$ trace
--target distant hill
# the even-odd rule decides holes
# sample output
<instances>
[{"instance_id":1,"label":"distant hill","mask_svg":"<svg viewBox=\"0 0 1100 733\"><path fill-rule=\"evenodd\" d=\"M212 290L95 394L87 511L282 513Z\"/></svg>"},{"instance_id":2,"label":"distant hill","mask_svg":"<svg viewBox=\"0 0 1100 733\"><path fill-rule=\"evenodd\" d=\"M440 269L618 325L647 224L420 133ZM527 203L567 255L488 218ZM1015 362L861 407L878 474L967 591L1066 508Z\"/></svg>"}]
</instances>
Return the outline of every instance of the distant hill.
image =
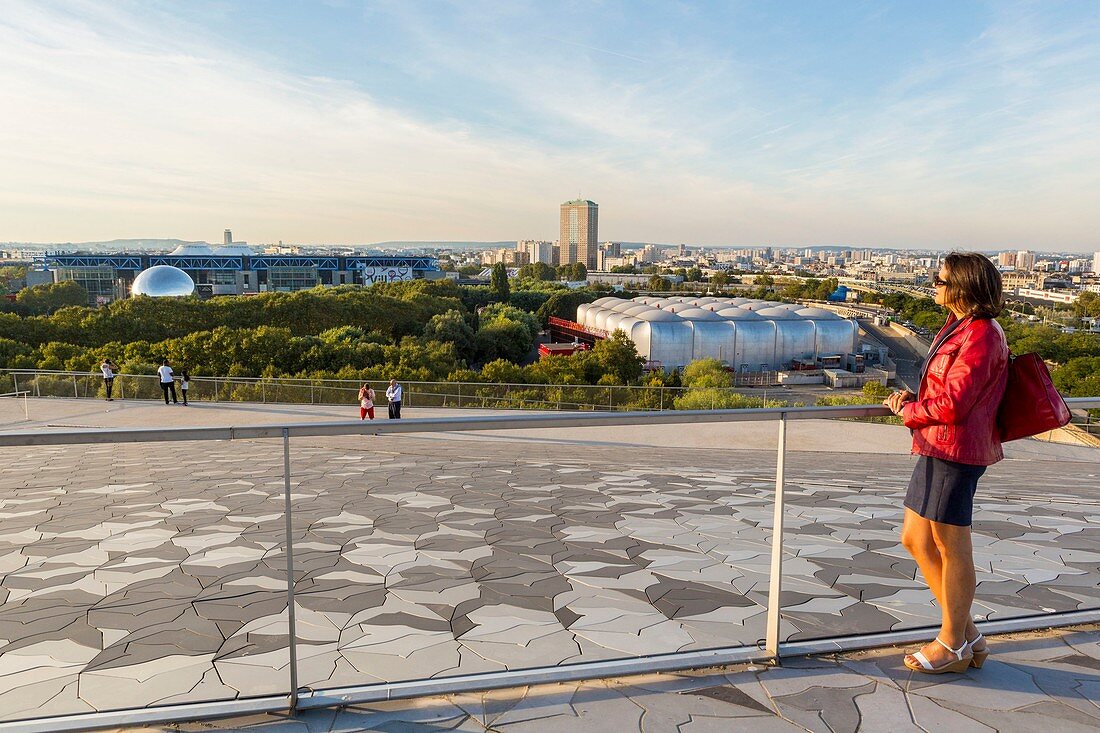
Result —
<instances>
[{"instance_id":1,"label":"distant hill","mask_svg":"<svg viewBox=\"0 0 1100 733\"><path fill-rule=\"evenodd\" d=\"M113 250L144 249L169 250L183 244L207 244L207 242L183 240L172 238L159 238L155 239L119 239L104 241L35 243L23 242L16 242L4 243L9 245L43 247L50 249Z\"/></svg>"},{"instance_id":2,"label":"distant hill","mask_svg":"<svg viewBox=\"0 0 1100 733\"><path fill-rule=\"evenodd\" d=\"M353 245L357 246L365 246L390 249L407 248L438 248L461 249L489 249L516 245L516 240L508 240L504 241L389 241L377 242L366 245Z\"/></svg>"}]
</instances>

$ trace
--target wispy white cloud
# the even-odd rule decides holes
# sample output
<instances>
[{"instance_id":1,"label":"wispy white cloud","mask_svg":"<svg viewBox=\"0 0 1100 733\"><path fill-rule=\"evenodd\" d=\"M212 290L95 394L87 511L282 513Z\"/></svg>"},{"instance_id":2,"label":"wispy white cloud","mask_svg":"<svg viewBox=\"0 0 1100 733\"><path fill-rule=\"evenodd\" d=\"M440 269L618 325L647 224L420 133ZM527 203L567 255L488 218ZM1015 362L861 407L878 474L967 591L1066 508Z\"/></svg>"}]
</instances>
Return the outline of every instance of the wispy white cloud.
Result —
<instances>
[{"instance_id":1,"label":"wispy white cloud","mask_svg":"<svg viewBox=\"0 0 1100 733\"><path fill-rule=\"evenodd\" d=\"M550 29L514 35L514 23L529 24L530 5L497 6L487 18L483 6L453 5L457 17L433 18L406 4L390 6L412 51L406 72L427 77L459 75L490 90L510 107L485 120L469 121L440 98L433 116L369 94L358 84L327 75L294 73L262 53L211 42L205 30L162 9L88 2L77 4L9 3L0 19L0 96L13 101L0 116L0 239L54 241L136 236L211 237L227 225L251 240L362 242L389 239L495 239L555 236L557 202L579 193L601 202L603 236L652 241L1047 246L1095 247L1100 171L1100 54L1094 26L1048 27L1027 6L995 19L985 32L945 57L915 62L890 83L832 98L821 77L795 70L773 79L732 51L719 53L673 34L656 33L631 45L569 41L566 55L528 47L533 37L561 50ZM512 124L512 112L541 122L533 131Z\"/></svg>"}]
</instances>

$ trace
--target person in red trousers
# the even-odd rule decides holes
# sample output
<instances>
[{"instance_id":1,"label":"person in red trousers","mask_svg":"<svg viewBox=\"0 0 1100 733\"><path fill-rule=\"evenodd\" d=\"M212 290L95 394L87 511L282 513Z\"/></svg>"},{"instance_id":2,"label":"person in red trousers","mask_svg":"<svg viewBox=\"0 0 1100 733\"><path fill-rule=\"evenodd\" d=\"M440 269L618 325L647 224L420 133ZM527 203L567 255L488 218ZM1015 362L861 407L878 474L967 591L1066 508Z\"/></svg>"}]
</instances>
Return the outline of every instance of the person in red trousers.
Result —
<instances>
[{"instance_id":1,"label":"person in red trousers","mask_svg":"<svg viewBox=\"0 0 1100 733\"><path fill-rule=\"evenodd\" d=\"M369 417L370 421L374 419L374 406L375 392L368 384L364 383L358 393L358 397L360 405L360 415L362 421Z\"/></svg>"}]
</instances>

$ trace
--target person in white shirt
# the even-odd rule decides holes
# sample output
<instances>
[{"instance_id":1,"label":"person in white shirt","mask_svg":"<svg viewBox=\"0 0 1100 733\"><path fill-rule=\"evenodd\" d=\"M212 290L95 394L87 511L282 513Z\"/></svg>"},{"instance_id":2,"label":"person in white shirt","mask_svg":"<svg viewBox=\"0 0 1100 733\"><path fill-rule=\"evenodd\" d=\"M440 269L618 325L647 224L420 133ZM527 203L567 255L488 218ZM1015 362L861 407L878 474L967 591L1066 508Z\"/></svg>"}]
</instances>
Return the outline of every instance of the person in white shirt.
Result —
<instances>
[{"instance_id":1,"label":"person in white shirt","mask_svg":"<svg viewBox=\"0 0 1100 733\"><path fill-rule=\"evenodd\" d=\"M396 379L391 379L388 387L386 391L386 395L389 402L388 411L388 415L390 419L400 419L401 405L403 394L403 389L398 383Z\"/></svg>"},{"instance_id":2,"label":"person in white shirt","mask_svg":"<svg viewBox=\"0 0 1100 733\"><path fill-rule=\"evenodd\" d=\"M113 401L113 384L117 367L109 358L105 358L100 367L103 375L103 379L106 393L106 401Z\"/></svg>"},{"instance_id":3,"label":"person in white shirt","mask_svg":"<svg viewBox=\"0 0 1100 733\"><path fill-rule=\"evenodd\" d=\"M158 369L158 373L160 381L160 385L164 394L165 405L169 404L169 395L171 395L173 404L178 404L178 400L175 385L173 371L166 358Z\"/></svg>"}]
</instances>

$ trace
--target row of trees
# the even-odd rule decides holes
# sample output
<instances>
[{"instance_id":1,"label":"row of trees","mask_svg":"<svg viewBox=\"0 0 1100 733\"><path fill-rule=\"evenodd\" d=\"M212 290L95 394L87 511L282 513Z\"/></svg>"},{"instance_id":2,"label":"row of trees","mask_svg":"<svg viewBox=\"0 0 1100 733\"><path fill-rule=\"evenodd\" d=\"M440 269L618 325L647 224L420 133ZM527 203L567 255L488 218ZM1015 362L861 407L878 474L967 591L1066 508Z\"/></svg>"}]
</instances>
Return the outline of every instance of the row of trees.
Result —
<instances>
[{"instance_id":1,"label":"row of trees","mask_svg":"<svg viewBox=\"0 0 1100 733\"><path fill-rule=\"evenodd\" d=\"M86 306L88 302L88 292L76 282L64 281L57 283L50 283L16 290L14 301L5 299L0 301L0 314L6 313L24 316L48 315L68 306ZM4 291L9 287L15 287L14 280L7 280L0 291ZM7 270L12 268L1 268Z\"/></svg>"},{"instance_id":2,"label":"row of trees","mask_svg":"<svg viewBox=\"0 0 1100 733\"><path fill-rule=\"evenodd\" d=\"M195 375L284 376L421 380L498 381L526 384L641 384L641 360L631 342L619 333L587 353L530 363L539 331L551 316L574 320L578 306L603 296L608 291L589 288L570 290L554 282L535 279L545 266L532 266L523 280L498 279L488 286L464 287L449 281L418 281L378 284L369 288L351 286L245 297L165 299L131 298L100 308L57 304L57 298L71 296L73 283L25 290L23 306L46 312L35 316L0 312L0 367L92 371L107 356L129 373L151 373L165 356ZM1001 321L1015 353L1037 352L1056 366L1053 377L1061 390L1070 395L1100 395L1100 337L1005 319ZM725 395L731 376L717 365L703 362L684 371L684 405L735 406ZM815 298L832 292L837 284L831 280L780 283L763 276L754 283L758 298ZM893 294L879 300L905 318L934 330L943 324L944 312L929 299ZM646 383L679 384L679 375L649 376ZM541 282L547 287L531 289L528 284ZM692 396L692 390L719 390Z\"/></svg>"},{"instance_id":3,"label":"row of trees","mask_svg":"<svg viewBox=\"0 0 1100 733\"><path fill-rule=\"evenodd\" d=\"M1095 293L1088 291L1083 291L1078 297L1072 307L1074 313L1078 319L1090 318L1100 318L1100 294Z\"/></svg>"},{"instance_id":4,"label":"row of trees","mask_svg":"<svg viewBox=\"0 0 1100 733\"><path fill-rule=\"evenodd\" d=\"M586 265L580 262L561 265L556 268L548 264L540 262L536 262L521 266L517 272L517 278L524 280L529 280L545 282L574 281L583 281L587 278L588 272Z\"/></svg>"},{"instance_id":5,"label":"row of trees","mask_svg":"<svg viewBox=\"0 0 1100 733\"><path fill-rule=\"evenodd\" d=\"M0 313L0 367L93 371L104 358L112 358L127 373L151 373L164 357L196 376L286 376L423 380L442 380L494 361L519 365L531 360L539 331L551 315L574 319L578 304L598 299L602 291L556 286L540 290L512 290L505 275L488 286L465 287L449 281L417 281L377 284L369 288L349 286L244 297L161 299L134 297L99 308L87 308L84 291L72 282L21 291L26 312ZM588 361L581 371L595 382L604 376L598 361ZM81 305L65 304L56 296L74 291Z\"/></svg>"},{"instance_id":6,"label":"row of trees","mask_svg":"<svg viewBox=\"0 0 1100 733\"><path fill-rule=\"evenodd\" d=\"M23 289L28 267L19 265L7 265L5 266L0 266L0 295L16 293Z\"/></svg>"},{"instance_id":7,"label":"row of trees","mask_svg":"<svg viewBox=\"0 0 1100 733\"><path fill-rule=\"evenodd\" d=\"M14 313L0 313L0 334L29 345L38 345L57 341L93 347L113 341L129 342L141 340L157 341L221 327L239 329L267 326L287 328L295 335L315 335L327 329L350 325L377 332L395 342L407 335L417 335L431 316L453 308L464 308L459 286L443 281L413 281L404 283L382 284L369 288L348 285L291 292L274 292L251 296L228 296L209 299L136 297L118 301L104 307L65 306L48 315L22 317Z\"/></svg>"}]
</instances>

